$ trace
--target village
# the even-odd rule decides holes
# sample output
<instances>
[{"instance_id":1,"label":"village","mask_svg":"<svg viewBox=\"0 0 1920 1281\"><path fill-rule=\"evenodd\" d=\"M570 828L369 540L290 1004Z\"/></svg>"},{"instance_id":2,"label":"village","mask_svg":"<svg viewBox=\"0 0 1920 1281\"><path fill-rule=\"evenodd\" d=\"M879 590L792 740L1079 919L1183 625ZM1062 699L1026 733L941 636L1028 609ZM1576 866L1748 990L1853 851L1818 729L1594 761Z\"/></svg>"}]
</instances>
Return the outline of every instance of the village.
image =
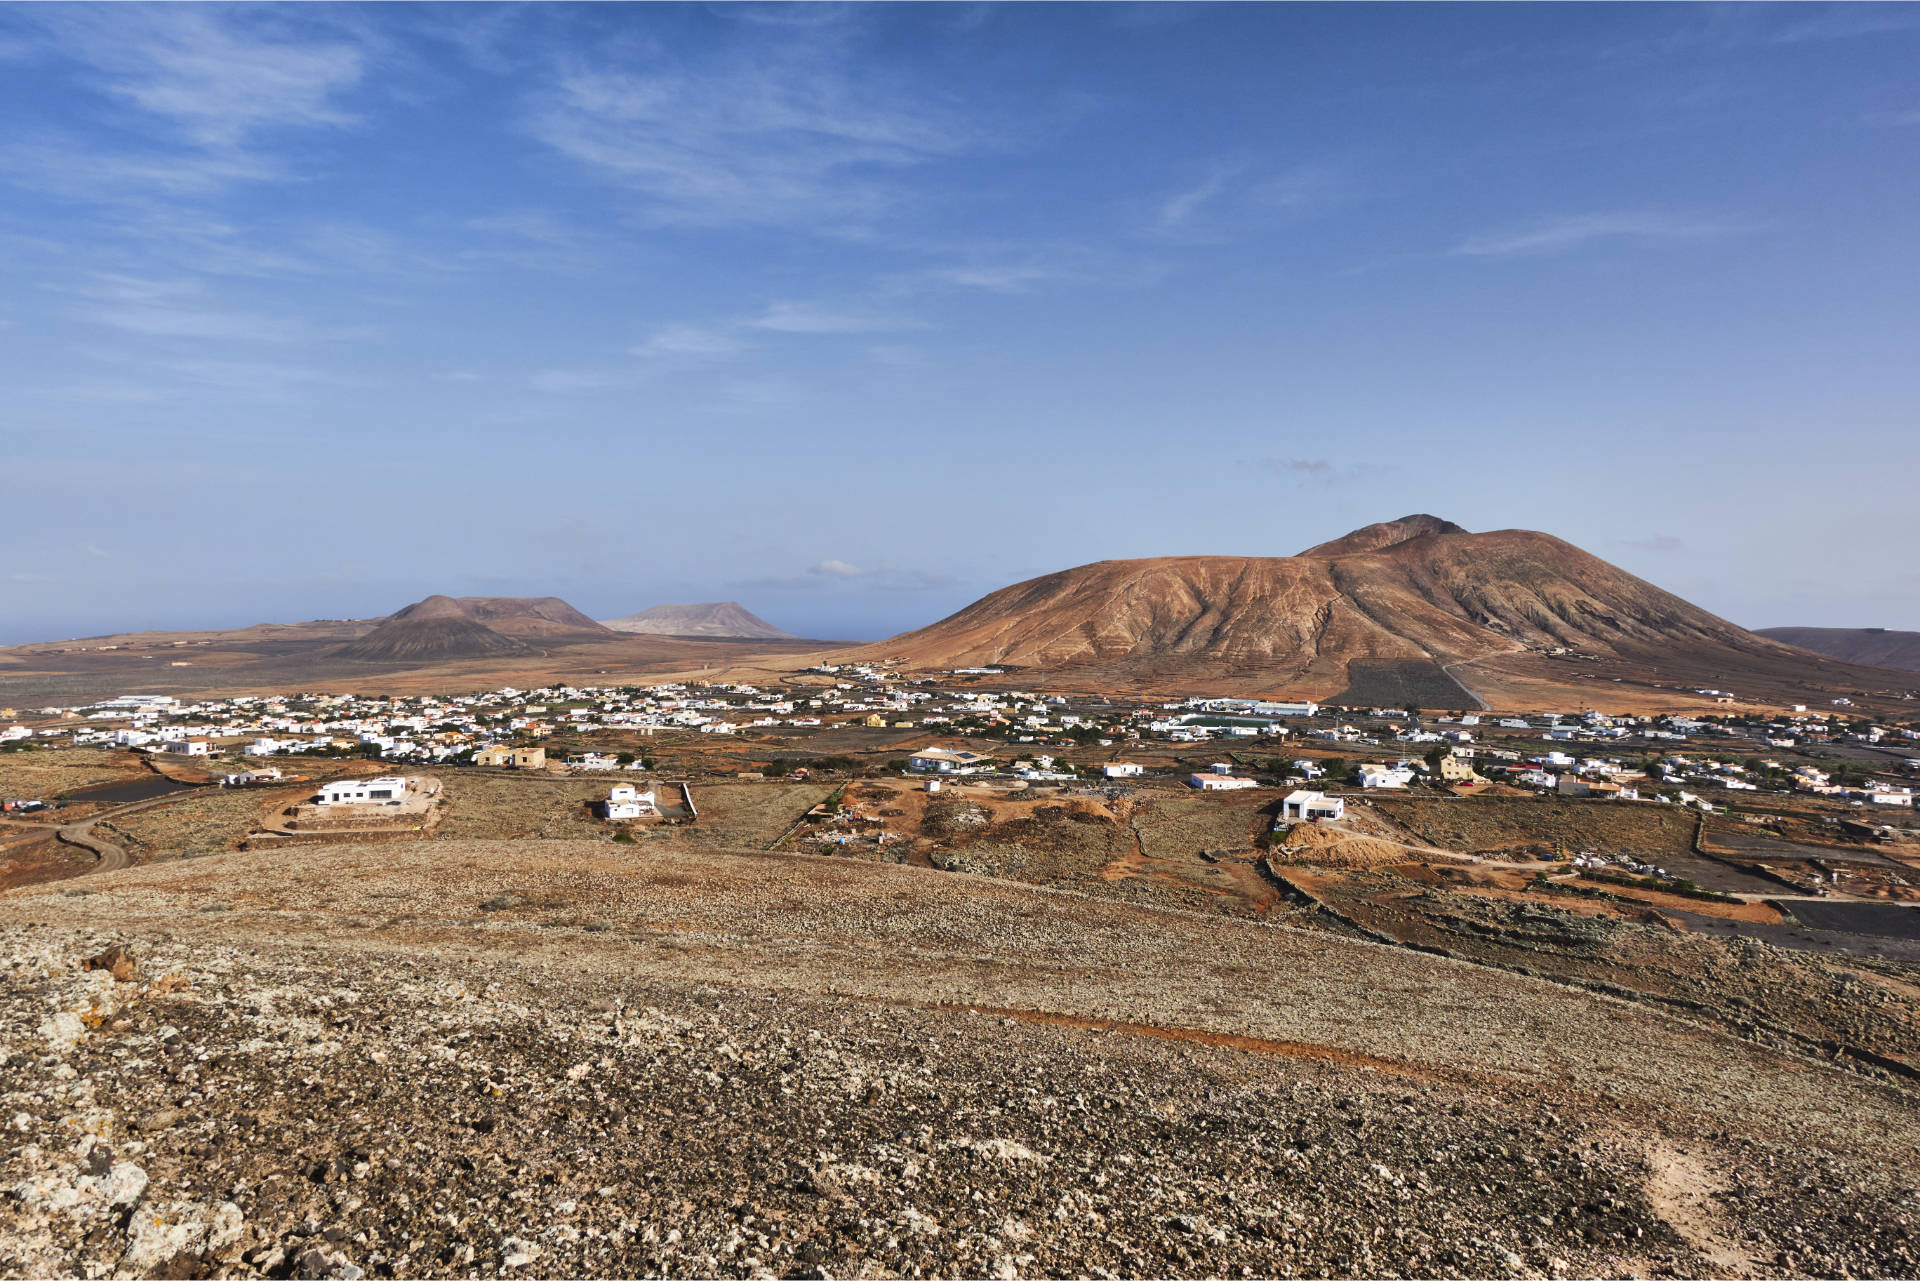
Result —
<instances>
[{"instance_id":1,"label":"village","mask_svg":"<svg viewBox=\"0 0 1920 1281\"><path fill-rule=\"evenodd\" d=\"M1895 861L1836 863L1821 842L1905 851L1920 763L1920 729L1863 716L1850 707L1655 715L1481 713L1215 697L1145 699L1014 687L994 668L908 678L884 666L826 666L798 673L774 690L741 683L669 682L651 686L506 688L460 695L375 696L315 693L192 699L136 693L78 706L0 711L0 806L22 824L50 811L89 813L87 788L34 794L8 782L6 761L108 753L183 786L205 786L236 795L221 841L198 837L205 849L290 847L330 840L431 839L444 830L502 836L561 833L621 841L697 825L712 839L741 835L728 814L746 804L755 814L752 843L934 864L967 840L928 837L928 815L971 797L985 815L1025 813L1047 798L1168 805L1181 793L1210 798L1244 830L1225 845L1287 844L1296 825L1409 841L1405 817L1382 827L1398 796L1414 807L1474 801L1489 813L1528 797L1581 806L1685 810L1776 842L1734 852L1767 857L1764 885L1734 876L1727 886L1759 894L1784 887L1826 898L1858 888L1903 899L1920 878ZM1692 884L1702 869L1598 837L1532 843L1563 865ZM694 790L721 789L703 821ZM145 856L168 855L162 835Z\"/></svg>"}]
</instances>

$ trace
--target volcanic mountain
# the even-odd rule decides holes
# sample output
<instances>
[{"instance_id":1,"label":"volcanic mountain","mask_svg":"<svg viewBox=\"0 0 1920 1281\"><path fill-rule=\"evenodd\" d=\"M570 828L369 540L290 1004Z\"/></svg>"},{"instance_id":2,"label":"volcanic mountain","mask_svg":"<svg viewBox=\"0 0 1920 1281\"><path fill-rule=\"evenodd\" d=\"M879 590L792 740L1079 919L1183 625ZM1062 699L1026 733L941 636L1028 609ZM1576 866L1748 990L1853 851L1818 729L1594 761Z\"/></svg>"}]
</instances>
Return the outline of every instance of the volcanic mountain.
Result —
<instances>
[{"instance_id":1,"label":"volcanic mountain","mask_svg":"<svg viewBox=\"0 0 1920 1281\"><path fill-rule=\"evenodd\" d=\"M1920 632L1869 628L1780 627L1757 629L1757 634L1784 643L1849 662L1920 672Z\"/></svg>"},{"instance_id":2,"label":"volcanic mountain","mask_svg":"<svg viewBox=\"0 0 1920 1281\"><path fill-rule=\"evenodd\" d=\"M1815 690L1837 682L1883 689L1900 680L1893 672L1840 666L1744 630L1548 534L1519 530L1475 534L1431 515L1374 524L1291 557L1194 556L1099 562L1005 587L931 626L850 653L863 659L896 658L923 669L1003 664L1139 687L1212 688L1301 695L1350 703L1472 706L1485 694L1512 704L1529 685L1559 698L1597 678L1631 680L1645 689L1671 681L1693 686L1741 683L1741 693L1773 695L1784 683Z\"/></svg>"},{"instance_id":3,"label":"volcanic mountain","mask_svg":"<svg viewBox=\"0 0 1920 1281\"><path fill-rule=\"evenodd\" d=\"M557 598L448 597L436 594L395 612L370 632L333 652L339 657L366 661L424 663L448 660L532 654L536 648L522 640L569 640L611 636L608 630Z\"/></svg>"},{"instance_id":4,"label":"volcanic mountain","mask_svg":"<svg viewBox=\"0 0 1920 1281\"><path fill-rule=\"evenodd\" d=\"M617 632L695 637L795 640L791 634L774 627L734 602L662 604L622 618L602 621L605 627Z\"/></svg>"}]
</instances>

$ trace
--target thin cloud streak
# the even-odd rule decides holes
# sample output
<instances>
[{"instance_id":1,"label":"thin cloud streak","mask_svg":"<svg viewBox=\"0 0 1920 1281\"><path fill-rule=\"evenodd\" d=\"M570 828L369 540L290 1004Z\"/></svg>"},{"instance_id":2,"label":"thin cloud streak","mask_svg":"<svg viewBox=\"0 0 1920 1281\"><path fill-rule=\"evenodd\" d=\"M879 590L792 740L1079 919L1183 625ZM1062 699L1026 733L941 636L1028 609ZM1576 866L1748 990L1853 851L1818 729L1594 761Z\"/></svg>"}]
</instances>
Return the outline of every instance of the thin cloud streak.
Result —
<instances>
[{"instance_id":1,"label":"thin cloud streak","mask_svg":"<svg viewBox=\"0 0 1920 1281\"><path fill-rule=\"evenodd\" d=\"M1456 244L1450 253L1464 257L1499 257L1551 254L1602 241L1672 242L1710 240L1749 229L1731 222L1646 213L1610 213L1559 218L1512 231L1471 237Z\"/></svg>"}]
</instances>

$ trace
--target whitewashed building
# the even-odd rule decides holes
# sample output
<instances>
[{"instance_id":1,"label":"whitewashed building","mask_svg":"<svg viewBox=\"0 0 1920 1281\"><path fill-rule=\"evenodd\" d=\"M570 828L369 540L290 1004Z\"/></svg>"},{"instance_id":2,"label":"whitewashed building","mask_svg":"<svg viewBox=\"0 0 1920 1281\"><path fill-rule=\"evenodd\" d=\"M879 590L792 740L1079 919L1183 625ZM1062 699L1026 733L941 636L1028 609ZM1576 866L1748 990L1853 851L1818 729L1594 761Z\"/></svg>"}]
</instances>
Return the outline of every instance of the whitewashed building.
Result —
<instances>
[{"instance_id":1,"label":"whitewashed building","mask_svg":"<svg viewBox=\"0 0 1920 1281\"><path fill-rule=\"evenodd\" d=\"M1288 794L1282 801L1281 818L1283 822L1296 821L1318 822L1323 821L1338 821L1344 817L1344 800L1340 798L1331 798L1318 791L1297 790Z\"/></svg>"},{"instance_id":2,"label":"whitewashed building","mask_svg":"<svg viewBox=\"0 0 1920 1281\"><path fill-rule=\"evenodd\" d=\"M398 805L404 797L407 789L407 779L397 776L385 776L367 780L338 780L323 785L316 797L316 804L322 806L360 805Z\"/></svg>"}]
</instances>

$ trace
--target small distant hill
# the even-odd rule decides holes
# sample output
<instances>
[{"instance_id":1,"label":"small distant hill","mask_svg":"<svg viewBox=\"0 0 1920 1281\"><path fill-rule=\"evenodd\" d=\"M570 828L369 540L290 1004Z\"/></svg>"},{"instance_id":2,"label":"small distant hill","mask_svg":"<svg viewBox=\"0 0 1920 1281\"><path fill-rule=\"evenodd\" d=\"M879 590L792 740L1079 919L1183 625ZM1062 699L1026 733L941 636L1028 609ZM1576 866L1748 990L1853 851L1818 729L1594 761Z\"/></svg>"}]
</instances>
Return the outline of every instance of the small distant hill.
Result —
<instances>
[{"instance_id":1,"label":"small distant hill","mask_svg":"<svg viewBox=\"0 0 1920 1281\"><path fill-rule=\"evenodd\" d=\"M525 638L547 638L579 635L605 637L609 630L559 598L468 597L458 598L434 596L396 612L391 618L399 621L416 616L429 607L435 616L447 616L449 608L503 635Z\"/></svg>"},{"instance_id":2,"label":"small distant hill","mask_svg":"<svg viewBox=\"0 0 1920 1281\"><path fill-rule=\"evenodd\" d=\"M1920 671L1920 632L1867 628L1778 627L1757 630L1757 635L1848 662L1904 670Z\"/></svg>"},{"instance_id":3,"label":"small distant hill","mask_svg":"<svg viewBox=\"0 0 1920 1281\"><path fill-rule=\"evenodd\" d=\"M674 636L782 640L798 638L764 621L735 602L715 602L660 605L625 617L604 621L604 627L621 633L670 635Z\"/></svg>"},{"instance_id":4,"label":"small distant hill","mask_svg":"<svg viewBox=\"0 0 1920 1281\"><path fill-rule=\"evenodd\" d=\"M527 642L609 637L613 633L558 598L453 597L434 595L396 611L371 631L333 652L337 657L365 661L419 663L532 654L537 648Z\"/></svg>"}]
</instances>

